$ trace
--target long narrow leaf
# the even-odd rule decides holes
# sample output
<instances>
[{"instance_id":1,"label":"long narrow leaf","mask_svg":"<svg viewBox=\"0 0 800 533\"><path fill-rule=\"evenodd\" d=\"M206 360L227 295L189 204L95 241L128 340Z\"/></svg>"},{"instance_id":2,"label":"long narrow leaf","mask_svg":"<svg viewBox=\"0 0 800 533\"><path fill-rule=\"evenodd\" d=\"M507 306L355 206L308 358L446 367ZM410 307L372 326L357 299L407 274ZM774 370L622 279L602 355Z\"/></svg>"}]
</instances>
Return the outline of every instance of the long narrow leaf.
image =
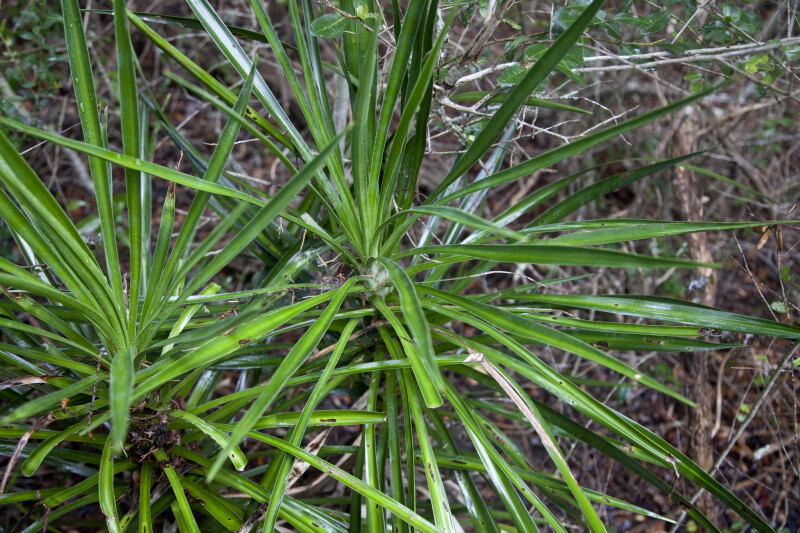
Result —
<instances>
[{"instance_id":1,"label":"long narrow leaf","mask_svg":"<svg viewBox=\"0 0 800 533\"><path fill-rule=\"evenodd\" d=\"M263 205L262 201L228 187L207 183L202 180L178 171L136 158L62 137L24 124L15 120L0 116L0 124L32 136L61 145L67 148L91 155L121 166L153 175L194 189L237 199L256 205Z\"/></svg>"},{"instance_id":2,"label":"long narrow leaf","mask_svg":"<svg viewBox=\"0 0 800 533\"><path fill-rule=\"evenodd\" d=\"M339 139L344 135L344 131L332 141L325 149L279 190L279 192L260 209L225 247L220 253L216 254L213 258L201 271L196 273L191 281L182 292L180 297L171 303L163 315L167 316L171 313L189 296L193 294L205 283L215 275L238 254L249 245L256 235L263 231L264 227L271 223L305 186L315 173L322 167L330 153L336 147ZM158 322L163 322L163 318Z\"/></svg>"},{"instance_id":3,"label":"long narrow leaf","mask_svg":"<svg viewBox=\"0 0 800 533\"><path fill-rule=\"evenodd\" d=\"M304 436L314 410L322 398L322 391L330 378L343 352L349 338L358 323L358 319L351 319L343 330L334 350L319 381L293 427L289 442L295 446L299 446ZM269 508L266 515L264 526L265 530L271 530L274 526L287 484L288 476L294 463L294 458L284 457L273 488Z\"/></svg>"},{"instance_id":4,"label":"long narrow leaf","mask_svg":"<svg viewBox=\"0 0 800 533\"><path fill-rule=\"evenodd\" d=\"M420 398L416 393L416 388L412 383L409 388L413 393L408 402L412 412L415 430L419 438L419 443L422 453L427 484L431 499L431 503L436 524L441 532L451 532L455 531L454 519L444 487L442 478L437 465L426 423L423 414ZM403 374L403 378L406 383L411 382L411 373L406 370Z\"/></svg>"},{"instance_id":5,"label":"long narrow leaf","mask_svg":"<svg viewBox=\"0 0 800 533\"><path fill-rule=\"evenodd\" d=\"M121 533L121 529L117 512L114 489L114 476L115 472L114 457L114 448L111 439L107 439L102 453L98 483L97 481L100 508L106 519L108 530L113 533Z\"/></svg>"},{"instance_id":6,"label":"long narrow leaf","mask_svg":"<svg viewBox=\"0 0 800 533\"><path fill-rule=\"evenodd\" d=\"M125 0L113 0L115 42L116 46L119 95L123 152L134 159L140 157L139 116L135 63L126 15ZM143 276L141 259L145 247L143 241L144 231L142 227L141 180L140 172L126 167L125 172L126 205L128 213L128 224L131 277L128 296L133 311L128 313L128 332L130 337L134 337L137 323L137 311Z\"/></svg>"},{"instance_id":7,"label":"long narrow leaf","mask_svg":"<svg viewBox=\"0 0 800 533\"><path fill-rule=\"evenodd\" d=\"M163 470L167 477L177 502L178 513L175 513L178 519L182 518L184 523L185 529L181 527L181 531L186 531L189 533L200 533L200 530L196 522L194 514L191 509L185 494L181 478L173 465L169 463L169 459L164 451L160 449L154 449L154 456L163 466Z\"/></svg>"},{"instance_id":8,"label":"long narrow leaf","mask_svg":"<svg viewBox=\"0 0 800 533\"><path fill-rule=\"evenodd\" d=\"M403 315L411 333L414 342L427 372L426 379L415 375L421 387L430 381L437 389L441 391L443 378L436 365L434 358L434 350L430 333L430 329L412 281L404 271L394 261L387 259L381 259L382 263L387 270L400 297L400 305ZM427 407L434 408L441 405L441 399L431 402L432 395L423 393Z\"/></svg>"},{"instance_id":9,"label":"long narrow leaf","mask_svg":"<svg viewBox=\"0 0 800 533\"><path fill-rule=\"evenodd\" d=\"M91 63L83 28L83 21L77 0L61 0L70 69L73 79L72 85L76 97L84 138L86 142L103 148L103 140ZM101 227L108 275L117 301L121 304L123 292L117 247L114 214L112 204L112 195L111 178L107 171L107 164L99 158L89 157L89 163ZM122 315L121 305L117 311Z\"/></svg>"},{"instance_id":10,"label":"long narrow leaf","mask_svg":"<svg viewBox=\"0 0 800 533\"><path fill-rule=\"evenodd\" d=\"M800 327L750 316L739 315L684 301L670 298L643 296L627 296L607 295L587 296L551 295L530 295L520 295L521 300L569 308L585 308L625 315L645 317L725 331L731 331L786 338L800 338Z\"/></svg>"},{"instance_id":11,"label":"long narrow leaf","mask_svg":"<svg viewBox=\"0 0 800 533\"><path fill-rule=\"evenodd\" d=\"M594 0L575 21L531 68L508 96L505 101L480 132L464 154L459 159L447 175L431 194L429 199L436 199L452 182L465 173L484 155L491 145L500 135L513 115L526 101L536 87L545 80L550 73L570 50L580 37L604 2L604 0Z\"/></svg>"},{"instance_id":12,"label":"long narrow leaf","mask_svg":"<svg viewBox=\"0 0 800 533\"><path fill-rule=\"evenodd\" d=\"M110 374L111 379L110 392L112 425L111 430L111 440L115 448L121 450L126 436L130 414L132 390L133 390L134 369L133 358L134 360L133 347L116 353L112 359Z\"/></svg>"},{"instance_id":13,"label":"long narrow leaf","mask_svg":"<svg viewBox=\"0 0 800 533\"><path fill-rule=\"evenodd\" d=\"M721 267L715 263L701 263L695 261L635 254L614 250L573 246L549 246L528 243L511 245L472 244L468 245L444 245L413 248L396 254L397 258L423 254L457 254L469 259L481 259L498 262L544 264L565 266L569 265L582 266L601 266L621 268L668 268Z\"/></svg>"},{"instance_id":14,"label":"long narrow leaf","mask_svg":"<svg viewBox=\"0 0 800 533\"><path fill-rule=\"evenodd\" d=\"M168 284L175 273L178 263L183 257L185 249L195 233L198 222L210 198L210 193L202 191L198 191L189 209L177 238L171 254L166 264L154 283L149 286L142 311L143 321L149 323L154 313L161 312L166 304L163 300L156 302L154 300L164 293ZM239 131L240 124L230 118L224 128L221 136L203 176L203 181L215 185L219 180L232 151ZM255 63L252 70L246 80L233 108L233 115L239 116L243 113L250 98L255 75ZM170 232L165 236L164 245L168 245L167 236L171 236ZM160 255L156 259L163 259Z\"/></svg>"},{"instance_id":15,"label":"long narrow leaf","mask_svg":"<svg viewBox=\"0 0 800 533\"><path fill-rule=\"evenodd\" d=\"M684 107L717 91L719 87L713 87L662 107L627 120L596 132L544 153L495 174L484 180L469 184L455 192L444 197L437 198L432 194L425 200L424 204L434 203L444 204L473 192L503 185L564 160L571 156L583 153L592 147L663 117L671 114Z\"/></svg>"},{"instance_id":16,"label":"long narrow leaf","mask_svg":"<svg viewBox=\"0 0 800 533\"><path fill-rule=\"evenodd\" d=\"M221 466L223 460L254 426L256 422L275 399L287 381L311 354L334 319L339 308L355 282L357 278L350 278L343 286L335 291L335 295L323 314L295 345L272 375L266 388L237 424L233 431L227 444L217 458L207 474L207 478L211 481Z\"/></svg>"},{"instance_id":17,"label":"long narrow leaf","mask_svg":"<svg viewBox=\"0 0 800 533\"><path fill-rule=\"evenodd\" d=\"M228 436L218 429L193 414L182 411L173 411L170 416L186 421L210 437L223 448L226 448L229 440ZM229 455L231 461L235 468L239 471L243 470L247 462L246 458L237 445L235 445Z\"/></svg>"}]
</instances>

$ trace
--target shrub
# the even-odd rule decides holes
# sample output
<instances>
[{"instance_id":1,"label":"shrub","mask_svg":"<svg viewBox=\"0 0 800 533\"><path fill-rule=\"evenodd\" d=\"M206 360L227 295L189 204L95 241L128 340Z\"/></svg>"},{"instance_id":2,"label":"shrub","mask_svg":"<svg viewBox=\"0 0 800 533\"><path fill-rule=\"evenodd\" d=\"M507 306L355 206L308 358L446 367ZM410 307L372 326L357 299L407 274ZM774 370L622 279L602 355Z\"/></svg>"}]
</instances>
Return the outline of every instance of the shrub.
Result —
<instances>
[{"instance_id":1,"label":"shrub","mask_svg":"<svg viewBox=\"0 0 800 533\"><path fill-rule=\"evenodd\" d=\"M0 258L2 357L5 374L1 437L15 440L3 486L22 457L21 473L33 477L43 464L70 472L69 487L43 486L4 494L2 504L38 504L45 512L24 531L32 531L97 501L110 531L152 531L157 520L175 520L181 531L274 529L279 517L297 531L457 531L459 521L479 531L534 531L542 524L561 532L569 520L596 532L605 530L596 506L609 505L653 516L659 515L579 485L562 450L570 443L582 442L627 468L686 509L698 525L717 530L683 494L652 469L657 466L702 486L757 530L772 531L763 518L664 439L601 402L541 360L540 346L559 349L617 372L632 385L648 387L691 405L685 396L614 357L614 350L690 351L731 348L699 338L707 328L788 338L800 338L800 328L650 295L552 295L539 282L496 291L472 289L472 283L499 264L625 268L693 268L706 265L683 259L632 254L614 249L619 242L749 226L753 223L679 223L625 219L564 222L580 207L620 187L683 162L696 153L643 166L590 185L582 185L586 171L543 186L490 220L481 214L483 199L492 191L669 114L708 95L708 90L593 133L503 169L503 144L510 120L529 100L571 50L603 2L588 5L520 77L434 190L421 202L417 196L439 53L460 6L410 0L404 14L392 3L394 49L389 66L379 64L379 34L387 25L378 5L343 0L338 11L317 17L311 2L288 2L300 79L261 2L253 2L254 13L299 106L310 138L286 114L238 40L254 36L225 25L205 0L188 0L197 20L245 81L237 96L173 46L119 0L113 2L123 152L109 150L107 126L101 125L87 45L76 0L62 0L67 49L85 141L71 140L1 117L1 125L88 155L102 232L102 261L87 247L72 221L4 135L0 134L0 212L28 266ZM230 117L208 161L168 121L153 96L141 93L129 24L194 76L201 86L170 76L223 111ZM293 175L271 198L224 171L242 127ZM152 113L192 164L194 176L150 162L146 139ZM516 421L530 425L559 474L535 466L489 417ZM324 497L292 497L286 492L309 467L347 487L344 498ZM259 259L263 270L244 291L229 291L213 281L242 253ZM130 264L120 259L110 166L124 167ZM330 72L346 79L355 124L337 131L326 84ZM170 182L153 247L150 232L153 178ZM583 309L647 319L638 323L582 320L557 311ZM195 192L174 242L177 187ZM335 256L341 265L339 275L312 284L319 260ZM358 437L346 444L325 445L334 426L358 426ZM322 409L328 397L344 388L354 401L349 409ZM221 220L204 238L198 238L198 221L209 206ZM318 39L336 39L338 65L322 61ZM562 201L551 201L570 184L579 190ZM266 117L248 105L253 93L267 111ZM412 227L426 223L419 242L410 241ZM328 289L302 298L300 289L319 286ZM602 432L583 427L580 416L593 421ZM197 26L196 20L170 18L171 23ZM474 176L470 169L484 159L484 168ZM531 384L547 394L530 396ZM303 162L295 166L285 148ZM467 377L477 390L463 390Z\"/></svg>"}]
</instances>

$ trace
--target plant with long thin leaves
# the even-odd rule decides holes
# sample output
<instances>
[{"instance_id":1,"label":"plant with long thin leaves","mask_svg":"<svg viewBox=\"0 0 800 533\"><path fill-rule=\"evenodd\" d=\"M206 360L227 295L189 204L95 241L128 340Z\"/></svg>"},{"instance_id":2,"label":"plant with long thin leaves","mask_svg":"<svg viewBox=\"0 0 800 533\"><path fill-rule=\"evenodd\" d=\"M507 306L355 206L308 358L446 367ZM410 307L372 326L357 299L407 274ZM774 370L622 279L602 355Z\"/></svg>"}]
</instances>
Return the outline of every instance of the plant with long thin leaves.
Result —
<instances>
[{"instance_id":1,"label":"plant with long thin leaves","mask_svg":"<svg viewBox=\"0 0 800 533\"><path fill-rule=\"evenodd\" d=\"M538 355L541 345L560 350L610 370L632 385L650 388L692 406L692 402L678 391L613 356L615 350L699 351L734 347L701 339L704 328L799 339L798 327L648 295L550 295L541 289L560 280L476 293L470 285L499 264L652 269L718 267L680 258L625 253L614 244L698 232L751 227L751 223L683 223L631 219L567 222L570 213L612 191L687 161L698 153L645 165L590 185L581 185L590 170L551 182L489 219L482 210L487 194L672 113L708 95L706 91L602 129L504 169L504 148L516 114L527 105L581 111L534 95L595 19L603 0L594 0L509 92L492 97L493 113L424 202L418 200L437 66L459 7L420 0L391 4L392 33L380 4L343 0L335 12L323 14L308 0L286 2L295 46L282 43L262 3L251 2L261 32L227 26L206 0L187 0L195 19L132 12L119 0L113 6L122 151L109 150L108 127L101 123L86 36L77 0L62 0L67 48L84 141L70 140L0 116L1 125L87 155L102 233L103 262L92 253L69 217L5 136L0 133L0 214L28 264L24 267L0 257L2 368L11 378L5 382L0 438L16 441L0 489L0 505L36 501L48 510L25 531L59 520L79 506L97 503L110 531L151 531L159 521L175 521L181 531L274 529L282 520L298 531L459 531L467 523L477 531L536 531L542 525L564 532L570 520L592 531L606 530L597 506L609 505L660 520L670 519L579 484L564 448L581 441L646 480L709 531L719 531L686 496L655 474L654 467L669 469L701 486L758 531L772 531L767 521L663 438L593 397L572 377L554 370ZM131 30L152 42L193 80L166 71L169 80L205 99L228 118L210 159L199 153L172 123L145 84L131 42ZM292 174L271 198L225 171L239 132L243 128ZM161 22L204 30L243 81L237 95L157 32ZM242 44L246 38L266 42L302 113L302 122L289 118ZM14 492L8 483L21 457L21 473L32 477L42 465L63 467L82 480L68 487ZM155 124L162 128L191 164L192 174L150 162L146 131ZM513 439L501 431L497 418L514 420L536 433L553 465L537 469ZM221 271L243 253L262 263L262 272L247 289L234 292L219 284ZM112 193L111 165L123 168L130 264L121 261ZM344 486L345 499L291 491L309 469ZM344 128L330 103L330 78L342 78L355 124ZM520 380L533 384L604 431L594 431L531 396ZM169 181L154 244L151 240L152 181ZM637 322L584 320L559 313L568 308L649 319ZM323 258L333 256L348 275L312 284ZM173 241L178 190L195 194ZM327 399L351 385L350 409L331 409ZM200 219L209 208L221 221L200 240ZM344 444L332 437L337 426L359 427L356 438ZM322 62L320 38L333 42L338 64ZM385 66L379 63L384 32L394 46ZM467 377L480 385L482 396L459 389ZM296 298L309 285L329 289ZM267 109L263 116L250 103L253 96ZM557 200L570 185L579 192ZM454 438L456 424L469 438ZM462 101L485 97L463 93Z\"/></svg>"}]
</instances>

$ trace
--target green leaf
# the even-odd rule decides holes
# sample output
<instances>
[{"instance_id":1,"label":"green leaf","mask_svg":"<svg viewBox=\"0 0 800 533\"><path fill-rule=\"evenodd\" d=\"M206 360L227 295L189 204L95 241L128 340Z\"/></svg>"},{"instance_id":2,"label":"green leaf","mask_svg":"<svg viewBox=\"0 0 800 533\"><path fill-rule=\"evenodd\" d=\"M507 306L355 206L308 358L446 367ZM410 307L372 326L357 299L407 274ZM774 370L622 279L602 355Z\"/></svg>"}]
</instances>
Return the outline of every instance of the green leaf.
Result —
<instances>
[{"instance_id":1,"label":"green leaf","mask_svg":"<svg viewBox=\"0 0 800 533\"><path fill-rule=\"evenodd\" d=\"M100 120L87 40L83 28L83 20L77 0L61 0L70 70L73 78L72 86L75 93L84 138L86 142L99 147L105 147ZM99 158L89 157L89 165L95 190L95 199L99 213L108 275L116 296L119 308L121 314L122 290L122 281L117 248L114 215L112 204L112 194L111 180L106 163Z\"/></svg>"},{"instance_id":2,"label":"green leaf","mask_svg":"<svg viewBox=\"0 0 800 533\"><path fill-rule=\"evenodd\" d=\"M581 14L581 8L590 3L586 0L577 0L564 7L559 7L553 14L551 24L551 28L554 34L559 35L563 34L568 28L575 24ZM606 19L603 11L599 11L594 17L593 22L600 22Z\"/></svg>"},{"instance_id":3,"label":"green leaf","mask_svg":"<svg viewBox=\"0 0 800 533\"><path fill-rule=\"evenodd\" d=\"M464 174L482 157L501 134L511 118L539 84L546 79L549 74L569 51L582 34L584 30L591 22L604 1L600 0L594 0L584 11L578 19L558 39L529 71L510 94L507 99L482 130L464 154L462 154L442 181L430 195L429 200L437 199L450 184Z\"/></svg>"},{"instance_id":4,"label":"green leaf","mask_svg":"<svg viewBox=\"0 0 800 533\"><path fill-rule=\"evenodd\" d=\"M188 491L191 496L202 502L202 510L214 518L217 522L230 531L238 531L242 524L240 513L234 505L228 502L226 498L214 492L212 492L200 485L191 481L183 476L179 477L181 486Z\"/></svg>"},{"instance_id":5,"label":"green leaf","mask_svg":"<svg viewBox=\"0 0 800 533\"><path fill-rule=\"evenodd\" d=\"M589 221L584 223L570 224L554 224L530 228L537 232L543 232L586 229L590 231L575 232L536 242L545 245L562 245L581 246L605 244L655 238L666 236L709 231L718 231L763 226L764 222L685 222L649 221L632 221L627 225L624 220L610 221L604 220L595 222ZM776 221L769 224L778 224L791 223L787 221ZM618 223L624 224L617 227L610 227Z\"/></svg>"},{"instance_id":6,"label":"green leaf","mask_svg":"<svg viewBox=\"0 0 800 533\"><path fill-rule=\"evenodd\" d=\"M396 254L396 258L425 254L455 254L470 259L480 259L498 262L586 266L603 266L621 268L679 268L708 267L717 268L722 265L711 263L703 263L687 260L649 256L599 248L592 248L524 243L526 244L500 245L485 244L467 245L444 245L413 248Z\"/></svg>"},{"instance_id":7,"label":"green leaf","mask_svg":"<svg viewBox=\"0 0 800 533\"><path fill-rule=\"evenodd\" d=\"M113 446L111 438L106 439L102 454L99 472L99 478L97 482L99 503L102 512L105 516L108 529L111 533L121 533L121 529L116 505L114 487L114 477L115 471Z\"/></svg>"},{"instance_id":8,"label":"green leaf","mask_svg":"<svg viewBox=\"0 0 800 533\"><path fill-rule=\"evenodd\" d=\"M21 469L22 473L26 476L30 476L34 475L41 463L50 453L56 446L65 440L74 435L83 429L83 425L76 424L51 436L37 447L22 464Z\"/></svg>"},{"instance_id":9,"label":"green leaf","mask_svg":"<svg viewBox=\"0 0 800 533\"><path fill-rule=\"evenodd\" d=\"M213 439L223 449L227 448L230 439L223 432L195 415L182 411L179 410L170 412L170 416L186 421ZM243 471L248 461L237 445L233 446L229 456L231 462L238 471Z\"/></svg>"},{"instance_id":10,"label":"green leaf","mask_svg":"<svg viewBox=\"0 0 800 533\"><path fill-rule=\"evenodd\" d=\"M644 166L629 172L624 172L598 182L581 190L558 203L537 217L525 227L533 227L537 225L548 224L561 221L564 217L598 198L615 190L666 169L705 152L704 150L671 159L660 161L651 165Z\"/></svg>"},{"instance_id":11,"label":"green leaf","mask_svg":"<svg viewBox=\"0 0 800 533\"><path fill-rule=\"evenodd\" d=\"M253 197L230 188L211 183L172 169L115 152L83 143L28 126L17 121L0 116L0 124L38 138L58 144L67 148L91 155L126 168L140 171L198 190L233 198L257 205L263 205L263 202Z\"/></svg>"},{"instance_id":12,"label":"green leaf","mask_svg":"<svg viewBox=\"0 0 800 533\"><path fill-rule=\"evenodd\" d=\"M667 9L639 18L633 16L628 12L621 13L614 17L613 21L634 26L640 31L642 36L659 31L667 26L671 16L671 12Z\"/></svg>"},{"instance_id":13,"label":"green leaf","mask_svg":"<svg viewBox=\"0 0 800 533\"><path fill-rule=\"evenodd\" d=\"M435 520L438 530L447 533L455 532L455 522L444 487L443 481L437 465L433 447L428 432L427 425L424 419L420 399L417 395L417 390L411 379L411 373L406 370L403 374L404 388L411 393L408 404L411 408L414 425L418 438L424 464L423 468L426 478ZM445 389L444 384L441 389Z\"/></svg>"},{"instance_id":14,"label":"green leaf","mask_svg":"<svg viewBox=\"0 0 800 533\"><path fill-rule=\"evenodd\" d=\"M112 422L110 438L116 449L122 449L126 436L130 414L134 375L133 354L133 348L129 348L114 355L112 359L110 373L110 403Z\"/></svg>"},{"instance_id":15,"label":"green leaf","mask_svg":"<svg viewBox=\"0 0 800 533\"><path fill-rule=\"evenodd\" d=\"M726 331L732 331L784 338L800 338L800 327L749 316L735 314L675 299L650 296L618 296L614 295L600 296L536 295L519 295L520 300L548 304L562 308L582 308L626 315L657 319Z\"/></svg>"},{"instance_id":16,"label":"green leaf","mask_svg":"<svg viewBox=\"0 0 800 533\"><path fill-rule=\"evenodd\" d=\"M143 463L140 471L139 516L139 533L150 533L153 531L152 520L152 516L150 503L151 495L151 489L153 481L153 472L155 463L151 462Z\"/></svg>"},{"instance_id":17,"label":"green leaf","mask_svg":"<svg viewBox=\"0 0 800 533\"><path fill-rule=\"evenodd\" d=\"M516 64L504 70L502 74L498 78L497 83L501 86L516 86L524 77L527 71L521 64Z\"/></svg>"},{"instance_id":18,"label":"green leaf","mask_svg":"<svg viewBox=\"0 0 800 533\"><path fill-rule=\"evenodd\" d=\"M467 185L444 197L439 197L448 187L450 183L458 178L452 171L448 174L447 183L440 184L434 192L425 200L424 204L436 203L444 204L477 191L499 186L552 165L574 155L580 154L602 142L644 125L657 119L670 114L685 106L714 92L718 88L711 88L663 107L632 118L536 156L521 163L496 173L485 179Z\"/></svg>"},{"instance_id":19,"label":"green leaf","mask_svg":"<svg viewBox=\"0 0 800 533\"><path fill-rule=\"evenodd\" d=\"M378 205L376 194L370 185L377 182L378 176L370 176L373 145L375 131L374 108L377 95L377 40L378 30L371 31L363 59L362 75L359 81L359 87L353 107L353 114L355 121L351 142L352 175L353 186L361 220L361 225L365 240L364 245L368 246L369 240L375 231Z\"/></svg>"},{"instance_id":20,"label":"green leaf","mask_svg":"<svg viewBox=\"0 0 800 533\"><path fill-rule=\"evenodd\" d=\"M114 22L120 111L123 152L131 158L139 158L141 154L139 143L139 122L138 95L134 63L135 59L132 47L126 14L125 0L113 0ZM132 168L125 168L125 184L130 256L135 259L130 261L130 279L128 295L129 301L138 305L143 273L141 257L145 248L143 240L144 231L142 227L142 206L141 174ZM136 311L128 314L128 333L131 338L135 335L138 317Z\"/></svg>"},{"instance_id":21,"label":"green leaf","mask_svg":"<svg viewBox=\"0 0 800 533\"><path fill-rule=\"evenodd\" d=\"M162 449L159 448L154 450L154 457L161 463L163 470L167 477L173 492L177 505L173 504L173 509L177 508L178 512L174 513L176 518L183 521L183 526L180 531L185 531L189 533L200 533L194 514L186 497L184 486L181 477L170 462L168 457Z\"/></svg>"},{"instance_id":22,"label":"green leaf","mask_svg":"<svg viewBox=\"0 0 800 533\"><path fill-rule=\"evenodd\" d=\"M672 390L650 377L596 348L562 331L542 325L524 317L515 315L507 311L440 290L419 286L418 291L432 296L441 301L450 303L470 314L473 322L475 318L492 325L492 329L500 328L512 334L542 342L546 345L557 347L598 363L627 377L636 382L661 392L687 404L694 405L686 397ZM425 305L447 316L461 313L454 310L445 311L439 304L434 303L429 299L424 299ZM481 324L479 328L492 335L492 330L484 328ZM513 345L517 342L510 339L508 345Z\"/></svg>"},{"instance_id":23,"label":"green leaf","mask_svg":"<svg viewBox=\"0 0 800 533\"><path fill-rule=\"evenodd\" d=\"M400 217L409 212L427 214L440 217L455 222L459 223L465 226L483 230L490 233L495 233L500 236L515 240L521 240L525 238L523 234L509 229L505 227L472 214L464 210L453 207L443 206L420 206L398 213L394 216Z\"/></svg>"},{"instance_id":24,"label":"green leaf","mask_svg":"<svg viewBox=\"0 0 800 533\"><path fill-rule=\"evenodd\" d=\"M323 398L325 388L338 362L353 331L358 323L358 319L351 319L344 328L332 354L319 381L313 391L301 413L283 413L297 415L289 441L293 445L300 445L306 432L308 425L316 415L323 414L319 411L314 411L318 404ZM284 496L290 471L295 462L293 456L284 456L273 485L272 496L270 500L270 505L264 520L264 527L267 531L273 528L278 515L279 508ZM341 418L336 416L325 416L324 420L333 421ZM381 415L381 421L385 421L385 415ZM255 428L260 427L257 423Z\"/></svg>"},{"instance_id":25,"label":"green leaf","mask_svg":"<svg viewBox=\"0 0 800 533\"><path fill-rule=\"evenodd\" d=\"M443 402L439 393L443 388L443 379L436 363L430 328L413 283L409 277L399 266L396 262L386 258L381 258L380 262L387 270L392 283L399 294L401 311L412 337L414 346L424 369L424 374L417 368L414 373L427 407L432 408L441 406Z\"/></svg>"},{"instance_id":26,"label":"green leaf","mask_svg":"<svg viewBox=\"0 0 800 533\"><path fill-rule=\"evenodd\" d=\"M272 375L267 386L236 425L228 441L207 474L207 478L211 481L219 470L224 460L255 425L257 421L274 401L284 386L286 381L295 373L311 354L327 331L342 303L356 281L356 278L350 278L342 287L333 291L334 295L331 302L317 321L312 325L292 348Z\"/></svg>"},{"instance_id":27,"label":"green leaf","mask_svg":"<svg viewBox=\"0 0 800 533\"><path fill-rule=\"evenodd\" d=\"M800 45L796 44L782 48L784 54L787 61L792 61L790 62L797 61L800 57Z\"/></svg>"},{"instance_id":28,"label":"green leaf","mask_svg":"<svg viewBox=\"0 0 800 533\"><path fill-rule=\"evenodd\" d=\"M62 377L53 377L48 379L48 383L54 386L56 390L43 396L39 397L27 402L16 408L11 413L6 415L0 419L0 424L5 425L11 422L38 415L54 408L65 398L69 398L74 395L85 392L91 389L93 384L107 377L103 374L95 374L97 375L88 376L76 382L71 379Z\"/></svg>"},{"instance_id":29,"label":"green leaf","mask_svg":"<svg viewBox=\"0 0 800 533\"><path fill-rule=\"evenodd\" d=\"M784 265L781 269L781 276L784 282L787 283L791 283L793 279L793 277L789 266L788 265Z\"/></svg>"},{"instance_id":30,"label":"green leaf","mask_svg":"<svg viewBox=\"0 0 800 533\"><path fill-rule=\"evenodd\" d=\"M343 34L346 28L347 19L338 13L330 13L315 19L310 26L311 32L318 37L329 39L335 39Z\"/></svg>"},{"instance_id":31,"label":"green leaf","mask_svg":"<svg viewBox=\"0 0 800 533\"><path fill-rule=\"evenodd\" d=\"M770 304L771 309L778 313L782 314L787 312L787 309L785 304L781 301L775 301Z\"/></svg>"}]
</instances>

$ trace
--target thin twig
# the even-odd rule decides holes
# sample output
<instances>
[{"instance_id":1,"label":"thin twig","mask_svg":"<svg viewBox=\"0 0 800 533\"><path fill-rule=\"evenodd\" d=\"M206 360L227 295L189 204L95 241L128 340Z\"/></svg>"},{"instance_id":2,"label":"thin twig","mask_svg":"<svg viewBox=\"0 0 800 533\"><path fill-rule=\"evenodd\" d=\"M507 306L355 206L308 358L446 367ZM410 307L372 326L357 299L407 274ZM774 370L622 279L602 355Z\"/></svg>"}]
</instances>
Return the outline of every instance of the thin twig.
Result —
<instances>
[{"instance_id":1,"label":"thin twig","mask_svg":"<svg viewBox=\"0 0 800 533\"><path fill-rule=\"evenodd\" d=\"M775 49L800 43L800 38L789 38L776 42L761 44L755 44L687 51L686 55L651 61L647 63L600 66L596 67L585 67L572 69L573 72L581 73L586 72L604 72L637 69L646 69L676 63L690 63L702 61L714 61L729 57ZM585 58L585 61L603 61L612 59L623 60L643 59L642 55L629 55L627 56L597 56ZM659 57L653 54L647 54L644 56Z\"/></svg>"},{"instance_id":2,"label":"thin twig","mask_svg":"<svg viewBox=\"0 0 800 533\"><path fill-rule=\"evenodd\" d=\"M770 377L763 390L751 408L750 412L737 430L730 438L728 444L712 467L708 474L712 476L719 468L757 414L761 406L766 400L773 388L784 368L791 359L800 346L800 342L796 342L788 352L784 356L773 373ZM682 511L670 533L675 533L681 525L687 514L685 511ZM693 505L700 496L704 493L705 489L701 488L691 497L690 501ZM793 368L790 365L789 372L793 372Z\"/></svg>"}]
</instances>

